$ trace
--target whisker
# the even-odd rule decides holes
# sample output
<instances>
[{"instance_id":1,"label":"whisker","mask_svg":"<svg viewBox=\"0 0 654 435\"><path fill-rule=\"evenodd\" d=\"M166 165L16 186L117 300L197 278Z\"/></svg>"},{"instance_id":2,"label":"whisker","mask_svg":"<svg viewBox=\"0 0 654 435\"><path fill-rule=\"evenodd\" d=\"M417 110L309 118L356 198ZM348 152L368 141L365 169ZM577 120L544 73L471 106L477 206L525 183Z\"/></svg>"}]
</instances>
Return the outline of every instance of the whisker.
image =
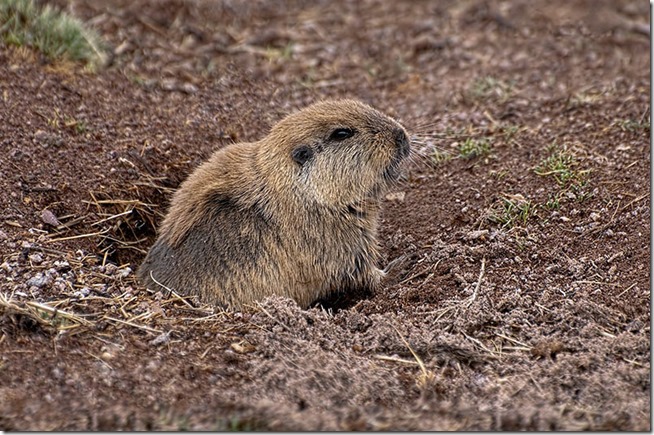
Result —
<instances>
[{"instance_id":1,"label":"whisker","mask_svg":"<svg viewBox=\"0 0 654 435\"><path fill-rule=\"evenodd\" d=\"M442 126L440 120L438 121L434 121L417 124L413 129L412 127L411 131L422 132L420 131L425 131L429 129L432 129L437 126Z\"/></svg>"}]
</instances>

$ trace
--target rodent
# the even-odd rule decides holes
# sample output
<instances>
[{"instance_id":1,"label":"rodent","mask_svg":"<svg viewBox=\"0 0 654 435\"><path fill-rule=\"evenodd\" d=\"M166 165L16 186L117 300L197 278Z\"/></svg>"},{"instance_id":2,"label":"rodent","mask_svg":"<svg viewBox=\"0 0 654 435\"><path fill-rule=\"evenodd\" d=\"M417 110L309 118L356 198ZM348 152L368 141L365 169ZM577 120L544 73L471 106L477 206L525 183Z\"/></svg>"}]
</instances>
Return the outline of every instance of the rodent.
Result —
<instances>
[{"instance_id":1,"label":"rodent","mask_svg":"<svg viewBox=\"0 0 654 435\"><path fill-rule=\"evenodd\" d=\"M182 295L198 295L201 301L227 308L239 308L273 294L291 297L304 309L314 301L337 291L377 289L385 273L376 266L380 259L376 237L382 197L398 177L401 163L409 154L411 145L407 132L397 121L361 102L353 100L329 100L316 103L286 117L273 126L269 134L257 142L231 144L217 151L205 162L195 169L174 194L168 211L161 225L158 238L149 251L138 272L141 281L151 289L158 289L160 284Z\"/></svg>"}]
</instances>

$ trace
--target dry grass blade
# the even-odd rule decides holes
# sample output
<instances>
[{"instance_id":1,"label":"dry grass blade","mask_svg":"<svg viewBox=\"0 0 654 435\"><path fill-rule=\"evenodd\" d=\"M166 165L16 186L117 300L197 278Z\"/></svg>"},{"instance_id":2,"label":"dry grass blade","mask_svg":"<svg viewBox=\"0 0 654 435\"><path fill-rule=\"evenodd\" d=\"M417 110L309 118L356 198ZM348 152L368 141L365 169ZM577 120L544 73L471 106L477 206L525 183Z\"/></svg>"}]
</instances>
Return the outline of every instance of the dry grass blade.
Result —
<instances>
[{"instance_id":1,"label":"dry grass blade","mask_svg":"<svg viewBox=\"0 0 654 435\"><path fill-rule=\"evenodd\" d=\"M179 295L172 289L166 286L155 279L151 270L150 273L150 277L156 284L160 286L166 290L178 300L182 301L186 306L192 309L196 308L192 306L187 300L183 298Z\"/></svg>"},{"instance_id":2,"label":"dry grass blade","mask_svg":"<svg viewBox=\"0 0 654 435\"><path fill-rule=\"evenodd\" d=\"M100 236L108 232L108 230L97 232L78 235L58 238L49 239L48 238L47 243L51 243L70 240L85 238Z\"/></svg>"},{"instance_id":3,"label":"dry grass blade","mask_svg":"<svg viewBox=\"0 0 654 435\"><path fill-rule=\"evenodd\" d=\"M497 336L505 339L523 348L530 349L532 347L518 340L512 338L500 333L496 333Z\"/></svg>"},{"instance_id":4,"label":"dry grass blade","mask_svg":"<svg viewBox=\"0 0 654 435\"><path fill-rule=\"evenodd\" d=\"M470 306L476 299L478 295L478 294L485 271L485 264L486 260L484 256L481 265L480 272L475 289L472 295L468 301L466 306Z\"/></svg>"},{"instance_id":5,"label":"dry grass blade","mask_svg":"<svg viewBox=\"0 0 654 435\"><path fill-rule=\"evenodd\" d=\"M122 320L107 316L103 316L103 320L106 320L117 323L130 326L135 328L144 330L152 333L161 334L163 331L144 325L137 324L130 321L128 321Z\"/></svg>"},{"instance_id":6,"label":"dry grass blade","mask_svg":"<svg viewBox=\"0 0 654 435\"><path fill-rule=\"evenodd\" d=\"M256 302L256 307L258 308L265 314L286 330L290 332L290 330L288 326L284 324L269 313L263 306L260 302Z\"/></svg>"},{"instance_id":7,"label":"dry grass blade","mask_svg":"<svg viewBox=\"0 0 654 435\"><path fill-rule=\"evenodd\" d=\"M375 355L374 358L379 360L395 362L404 364L413 365L419 365L418 361L409 360L396 357L387 356L385 355Z\"/></svg>"},{"instance_id":8,"label":"dry grass blade","mask_svg":"<svg viewBox=\"0 0 654 435\"><path fill-rule=\"evenodd\" d=\"M0 293L0 307L4 309L7 313L13 313L25 316L44 326L54 328L59 331L68 330L82 326L89 327L93 325L92 322L76 314L65 311L42 303L31 301L22 302L16 301L4 294Z\"/></svg>"},{"instance_id":9,"label":"dry grass blade","mask_svg":"<svg viewBox=\"0 0 654 435\"><path fill-rule=\"evenodd\" d=\"M133 210L132 208L129 209L121 213L115 214L106 218L100 220L91 224L91 226L96 226L105 222L124 216L131 214Z\"/></svg>"},{"instance_id":10,"label":"dry grass blade","mask_svg":"<svg viewBox=\"0 0 654 435\"><path fill-rule=\"evenodd\" d=\"M433 382L435 378L435 374L431 371L427 370L422 360L413 349L408 342L394 325L391 325L405 345L409 350L419 366L421 370L421 374L416 381L419 388L425 388Z\"/></svg>"},{"instance_id":11,"label":"dry grass blade","mask_svg":"<svg viewBox=\"0 0 654 435\"><path fill-rule=\"evenodd\" d=\"M478 346L486 352L492 357L497 357L500 355L499 353L490 349L486 346L479 340L468 335L464 333L461 334L465 335L463 336Z\"/></svg>"},{"instance_id":12,"label":"dry grass blade","mask_svg":"<svg viewBox=\"0 0 654 435\"><path fill-rule=\"evenodd\" d=\"M207 322L211 322L224 321L225 316L226 312L219 312L221 313L216 313L212 314L202 317L195 318L191 317L182 317L178 319L182 321L198 322L196 323Z\"/></svg>"}]
</instances>

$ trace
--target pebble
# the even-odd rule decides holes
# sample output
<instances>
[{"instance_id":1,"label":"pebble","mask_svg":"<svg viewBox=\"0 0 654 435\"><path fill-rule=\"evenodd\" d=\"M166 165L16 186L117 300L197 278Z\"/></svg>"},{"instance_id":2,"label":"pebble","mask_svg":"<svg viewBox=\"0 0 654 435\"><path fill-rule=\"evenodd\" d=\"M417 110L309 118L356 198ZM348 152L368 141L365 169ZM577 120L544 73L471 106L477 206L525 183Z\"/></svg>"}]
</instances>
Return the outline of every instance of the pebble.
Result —
<instances>
[{"instance_id":1,"label":"pebble","mask_svg":"<svg viewBox=\"0 0 654 435\"><path fill-rule=\"evenodd\" d=\"M106 263L102 268L101 266L100 271L108 275L113 275L116 271L118 268L117 266L111 263Z\"/></svg>"},{"instance_id":2,"label":"pebble","mask_svg":"<svg viewBox=\"0 0 654 435\"><path fill-rule=\"evenodd\" d=\"M43 257L42 255L38 253L34 253L34 254L29 255L29 260L34 264L41 264L43 261Z\"/></svg>"},{"instance_id":3,"label":"pebble","mask_svg":"<svg viewBox=\"0 0 654 435\"><path fill-rule=\"evenodd\" d=\"M87 287L83 287L83 288L75 292L74 292L73 296L80 298L84 298L87 297L91 293L91 289Z\"/></svg>"},{"instance_id":4,"label":"pebble","mask_svg":"<svg viewBox=\"0 0 654 435\"><path fill-rule=\"evenodd\" d=\"M464 237L466 240L470 240L485 239L489 232L490 231L486 229L484 230L480 230L472 231L466 234Z\"/></svg>"},{"instance_id":5,"label":"pebble","mask_svg":"<svg viewBox=\"0 0 654 435\"><path fill-rule=\"evenodd\" d=\"M26 285L29 287L34 287L41 288L51 283L52 281L52 277L42 273L37 273L36 275L31 278L27 280Z\"/></svg>"},{"instance_id":6,"label":"pebble","mask_svg":"<svg viewBox=\"0 0 654 435\"><path fill-rule=\"evenodd\" d=\"M114 358L114 355L111 353L107 351L103 352L100 357L102 358L101 359L106 361Z\"/></svg>"},{"instance_id":7,"label":"pebble","mask_svg":"<svg viewBox=\"0 0 654 435\"><path fill-rule=\"evenodd\" d=\"M403 192L392 192L386 195L386 199L390 201L393 201L404 202L406 193L402 191Z\"/></svg>"},{"instance_id":8,"label":"pebble","mask_svg":"<svg viewBox=\"0 0 654 435\"><path fill-rule=\"evenodd\" d=\"M66 260L61 261L59 260L55 260L53 264L57 271L58 270L59 271L63 269L67 269L71 266L70 265Z\"/></svg>"},{"instance_id":9,"label":"pebble","mask_svg":"<svg viewBox=\"0 0 654 435\"><path fill-rule=\"evenodd\" d=\"M148 343L152 346L156 346L168 343L170 340L170 331L163 333L156 337Z\"/></svg>"},{"instance_id":10,"label":"pebble","mask_svg":"<svg viewBox=\"0 0 654 435\"><path fill-rule=\"evenodd\" d=\"M42 211L41 216L42 221L47 224L55 227L61 225L61 223L57 218L55 214L49 210L46 209Z\"/></svg>"},{"instance_id":11,"label":"pebble","mask_svg":"<svg viewBox=\"0 0 654 435\"><path fill-rule=\"evenodd\" d=\"M130 267L127 267L120 269L116 272L116 276L120 278L125 278L127 277L133 272L131 268Z\"/></svg>"}]
</instances>

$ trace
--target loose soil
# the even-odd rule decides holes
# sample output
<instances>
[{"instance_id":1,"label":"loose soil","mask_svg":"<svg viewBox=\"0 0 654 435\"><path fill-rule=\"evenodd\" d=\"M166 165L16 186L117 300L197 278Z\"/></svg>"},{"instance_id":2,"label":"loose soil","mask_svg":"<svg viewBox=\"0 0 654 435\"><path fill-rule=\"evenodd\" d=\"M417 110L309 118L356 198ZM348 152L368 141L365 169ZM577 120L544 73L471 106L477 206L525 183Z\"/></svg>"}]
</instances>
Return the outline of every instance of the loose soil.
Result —
<instances>
[{"instance_id":1,"label":"loose soil","mask_svg":"<svg viewBox=\"0 0 654 435\"><path fill-rule=\"evenodd\" d=\"M109 64L94 74L77 65L51 63L27 49L0 47L0 430L246 430L650 430L650 71L649 12L647 3L630 1L438 1L289 2L62 0L54 4L87 22L103 36L111 53ZM226 312L138 284L133 274L152 242L172 192L192 169L216 150L235 141L259 139L282 116L327 96L358 98L399 119L414 135L415 157L386 203L379 237L386 263L401 257L383 289L364 298L340 295L304 311L292 301L274 296L242 312ZM566 167L553 169L542 162L562 151ZM460 146L488 145L477 155L459 155Z\"/></svg>"}]
</instances>

